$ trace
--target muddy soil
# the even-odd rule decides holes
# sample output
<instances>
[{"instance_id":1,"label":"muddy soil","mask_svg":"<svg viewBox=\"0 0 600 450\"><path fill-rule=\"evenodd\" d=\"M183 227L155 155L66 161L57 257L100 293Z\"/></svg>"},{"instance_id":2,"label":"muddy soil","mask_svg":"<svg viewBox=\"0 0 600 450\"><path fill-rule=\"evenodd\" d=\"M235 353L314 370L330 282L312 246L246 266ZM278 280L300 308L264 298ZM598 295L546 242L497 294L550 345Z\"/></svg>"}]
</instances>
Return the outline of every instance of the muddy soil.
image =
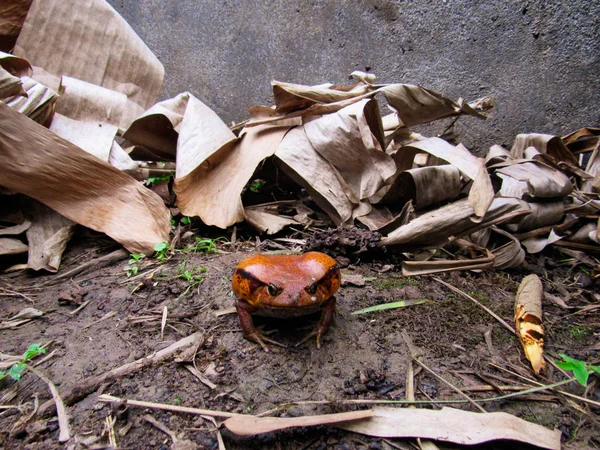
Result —
<instances>
[{"instance_id":1,"label":"muddy soil","mask_svg":"<svg viewBox=\"0 0 600 450\"><path fill-rule=\"evenodd\" d=\"M0 410L0 447L10 449L105 448L109 445L105 424L108 415L116 419L114 427L118 448L171 449L172 439L144 418L149 415L190 444L190 448L218 449L217 435L212 423L198 416L134 407L116 408L96 400L102 393L131 399L241 413L262 413L294 400L301 404L274 413L281 417L346 411L369 406L343 404L347 400L404 400L409 351L401 333L405 330L422 354L421 360L434 371L476 399L501 395L492 386L527 384L516 375L533 378L517 339L477 305L456 294L429 276L412 278L402 277L397 257L383 254L366 263L365 252L341 255L343 276L365 286L344 284L337 295L337 314L318 351L314 340L295 346L314 326L319 316L290 320L256 318L255 323L272 338L289 345L285 348L270 346L270 354L243 338L236 313L229 312L235 304L230 280L236 263L253 252L278 250L281 245L254 239L234 245L218 243L219 253L178 252L163 263L149 257L142 261L137 276L126 277L127 258L106 267L94 267L70 279L56 280L56 275L0 274L0 313L3 321L29 306L44 312L44 316L14 328L0 330L0 353L20 356L32 342L46 344L50 358L38 357L36 368L54 382L62 394L91 378L160 350L196 331L203 334L193 364L215 387L203 383L181 364L171 359L103 384L67 408L74 437L68 444L58 444L58 423L54 414L35 414L25 425L22 418L32 413L35 402L41 405L52 397L45 383L28 371L18 384L7 378L0 383L0 405L20 405L20 409ZM597 305L598 279L594 281L586 269L564 260L564 256L546 253L529 261L520 271L442 274L438 277L469 294L511 324L515 292L522 277L533 272L542 277L548 295L544 302L547 353L554 359L559 352L598 364L600 321L594 308L577 313L580 307ZM598 408L547 391L525 397L482 404L487 411L503 411L562 432L564 448L600 448ZM227 449L374 449L415 448L411 441L379 439L325 427L286 430L245 439L222 430L223 443ZM119 248L107 238L85 231L78 234L67 250L60 274ZM416 399L436 402L460 398L452 390L426 371L415 371ZM358 315L351 312L389 301L427 299L427 303ZM549 383L565 378L552 366L539 381ZM594 378L585 396L600 402ZM571 383L564 390L583 396L584 388ZM478 448L518 448L509 444L492 444ZM161 333L161 319L166 306L168 314L165 327ZM457 403L454 407L475 411L473 405ZM485 385L491 391L477 392L468 388ZM309 401L331 402L317 405Z\"/></svg>"}]
</instances>

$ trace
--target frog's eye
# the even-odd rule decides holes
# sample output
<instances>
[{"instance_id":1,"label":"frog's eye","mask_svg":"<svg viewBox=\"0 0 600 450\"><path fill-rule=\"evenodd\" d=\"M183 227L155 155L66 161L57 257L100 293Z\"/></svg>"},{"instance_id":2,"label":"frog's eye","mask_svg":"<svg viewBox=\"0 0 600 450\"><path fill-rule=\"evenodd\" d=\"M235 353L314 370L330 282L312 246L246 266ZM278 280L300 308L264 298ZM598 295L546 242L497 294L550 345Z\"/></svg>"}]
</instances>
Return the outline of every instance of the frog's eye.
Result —
<instances>
[{"instance_id":1,"label":"frog's eye","mask_svg":"<svg viewBox=\"0 0 600 450\"><path fill-rule=\"evenodd\" d=\"M317 283L314 283L305 290L310 294L315 294L317 291L318 286Z\"/></svg>"},{"instance_id":2,"label":"frog's eye","mask_svg":"<svg viewBox=\"0 0 600 450\"><path fill-rule=\"evenodd\" d=\"M269 284L267 288L268 291L271 296L275 296L279 294L279 289L276 285L272 284Z\"/></svg>"}]
</instances>

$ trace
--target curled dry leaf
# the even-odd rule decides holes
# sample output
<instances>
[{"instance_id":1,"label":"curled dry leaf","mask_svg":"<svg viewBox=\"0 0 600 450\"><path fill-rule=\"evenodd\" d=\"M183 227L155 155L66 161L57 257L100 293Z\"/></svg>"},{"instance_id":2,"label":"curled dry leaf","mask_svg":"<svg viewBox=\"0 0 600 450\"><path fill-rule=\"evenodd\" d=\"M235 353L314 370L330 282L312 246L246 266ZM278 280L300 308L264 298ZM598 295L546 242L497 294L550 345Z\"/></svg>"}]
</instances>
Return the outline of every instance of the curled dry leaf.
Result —
<instances>
[{"instance_id":1,"label":"curled dry leaf","mask_svg":"<svg viewBox=\"0 0 600 450\"><path fill-rule=\"evenodd\" d=\"M520 340L527 358L530 362L535 374L539 375L541 371L545 369L545 362L543 358L544 333L542 321L542 300L543 290L542 283L537 275L532 274L525 277L522 281L518 289L515 301L515 307L514 316L516 333Z\"/></svg>"},{"instance_id":2,"label":"curled dry leaf","mask_svg":"<svg viewBox=\"0 0 600 450\"><path fill-rule=\"evenodd\" d=\"M396 111L399 118L402 123L399 125L408 127L426 123L442 118L462 114L466 114L481 118L486 118L482 114L473 109L470 105L466 104L460 100L456 102L433 91L420 86L405 84L391 84L381 87L379 90L386 98L390 106Z\"/></svg>"},{"instance_id":3,"label":"curled dry leaf","mask_svg":"<svg viewBox=\"0 0 600 450\"><path fill-rule=\"evenodd\" d=\"M232 141L217 149L211 154L199 156L194 161L202 163L192 171L181 177L179 168L174 187L178 197L177 204L183 215L190 216L199 216L205 224L225 228L243 220L245 216L241 198L242 191L261 161L273 154L289 129L285 126L280 127L256 126L246 130L239 141ZM201 150L201 141L192 141L191 149ZM184 121L180 135L180 142L184 137ZM185 145L185 141L178 145Z\"/></svg>"},{"instance_id":4,"label":"curled dry leaf","mask_svg":"<svg viewBox=\"0 0 600 450\"><path fill-rule=\"evenodd\" d=\"M354 206L348 197L336 170L314 148L309 140L303 127L297 127L290 130L283 139L275 152L275 160L279 167L293 180L308 191L315 203L328 214L332 221L338 226L351 219Z\"/></svg>"},{"instance_id":5,"label":"curled dry leaf","mask_svg":"<svg viewBox=\"0 0 600 450\"><path fill-rule=\"evenodd\" d=\"M418 437L465 445L473 445L496 440L507 440L530 444L546 449L559 450L561 446L560 440L561 434L559 430L550 430L540 425L529 422L507 413L499 412L484 414L464 411L446 407L438 410L379 407L373 407L374 417L353 422L335 425L339 428L371 436L386 438L413 438Z\"/></svg>"},{"instance_id":6,"label":"curled dry leaf","mask_svg":"<svg viewBox=\"0 0 600 450\"><path fill-rule=\"evenodd\" d=\"M248 436L285 429L293 427L326 425L331 424L346 423L362 419L368 419L374 415L373 410L364 410L341 413L328 414L313 416L306 416L286 418L272 417L259 417L248 415L239 415L229 418L224 422L224 426L230 431L238 435Z\"/></svg>"},{"instance_id":7,"label":"curled dry leaf","mask_svg":"<svg viewBox=\"0 0 600 450\"><path fill-rule=\"evenodd\" d=\"M472 221L473 210L467 199L459 200L422 215L408 223L392 231L379 242L380 246L395 245L421 246L430 247L443 246L453 238L464 236L491 225L508 221L530 213L527 203L513 198L495 198L482 221L476 222Z\"/></svg>"},{"instance_id":8,"label":"curled dry leaf","mask_svg":"<svg viewBox=\"0 0 600 450\"><path fill-rule=\"evenodd\" d=\"M28 245L24 243L20 240L15 238L4 238L0 237L0 255L13 255L18 254L27 253L28 249Z\"/></svg>"},{"instance_id":9,"label":"curled dry leaf","mask_svg":"<svg viewBox=\"0 0 600 450\"><path fill-rule=\"evenodd\" d=\"M77 0L47 0L43 2L33 2L14 49L14 54L27 59L34 67L34 78L51 86L42 79L66 75L127 95L127 103L121 117L120 128L127 128L133 119L154 103L160 92L164 76L164 69L158 59L135 33L129 25L107 2L96 1L83 4ZM40 30L44 30L44 37L40 40Z\"/></svg>"},{"instance_id":10,"label":"curled dry leaf","mask_svg":"<svg viewBox=\"0 0 600 450\"><path fill-rule=\"evenodd\" d=\"M25 209L27 217L31 220L31 226L27 231L27 238L29 246L28 264L28 268L35 270L46 270L53 273L57 272L60 266L62 256L67 244L75 230L76 224L43 204L30 198Z\"/></svg>"},{"instance_id":11,"label":"curled dry leaf","mask_svg":"<svg viewBox=\"0 0 600 450\"><path fill-rule=\"evenodd\" d=\"M1 67L12 75L19 77L25 76L30 77L33 72L32 66L30 64L27 60L17 56L7 53L0 51L0 67ZM7 19L0 8L1 15L3 19ZM0 26L1 27L6 23L2 23Z\"/></svg>"},{"instance_id":12,"label":"curled dry leaf","mask_svg":"<svg viewBox=\"0 0 600 450\"><path fill-rule=\"evenodd\" d=\"M157 243L167 241L170 228L169 213L159 197L144 187L134 179L77 147L8 107L0 103L0 120L3 125L0 129L0 157L3 162L3 169L0 173L0 184L36 199L71 220L93 229L107 234L125 246L130 252L152 254Z\"/></svg>"},{"instance_id":13,"label":"curled dry leaf","mask_svg":"<svg viewBox=\"0 0 600 450\"><path fill-rule=\"evenodd\" d=\"M305 124L304 129L308 139L316 151L332 165L338 173L347 195L355 204L374 195L395 172L396 168L393 159L382 150L383 142L383 131L376 101L372 100L362 100L335 113L322 116Z\"/></svg>"},{"instance_id":14,"label":"curled dry leaf","mask_svg":"<svg viewBox=\"0 0 600 450\"><path fill-rule=\"evenodd\" d=\"M518 134L514 142L510 152L511 156L515 159L521 159L525 158L525 150L530 147L534 147L542 154L548 154L558 161L562 161L577 166L578 162L574 156L567 148L560 137L546 134L532 133L530 134Z\"/></svg>"},{"instance_id":15,"label":"curled dry leaf","mask_svg":"<svg viewBox=\"0 0 600 450\"><path fill-rule=\"evenodd\" d=\"M1 67L0 68L0 100L10 97L16 96L20 96L27 95L22 85L20 78L13 75Z\"/></svg>"},{"instance_id":16,"label":"curled dry leaf","mask_svg":"<svg viewBox=\"0 0 600 450\"><path fill-rule=\"evenodd\" d=\"M508 163L506 167L501 167L496 170L496 174L502 179L502 185L499 195L507 197L534 199L544 199L564 197L570 194L573 190L572 184L568 177L563 173L538 161L526 161L520 162Z\"/></svg>"},{"instance_id":17,"label":"curled dry leaf","mask_svg":"<svg viewBox=\"0 0 600 450\"><path fill-rule=\"evenodd\" d=\"M58 98L57 93L48 87L28 77L22 77L21 80L27 95L25 96L18 95L4 100L7 105L39 123L44 125L53 112L54 105Z\"/></svg>"}]
</instances>

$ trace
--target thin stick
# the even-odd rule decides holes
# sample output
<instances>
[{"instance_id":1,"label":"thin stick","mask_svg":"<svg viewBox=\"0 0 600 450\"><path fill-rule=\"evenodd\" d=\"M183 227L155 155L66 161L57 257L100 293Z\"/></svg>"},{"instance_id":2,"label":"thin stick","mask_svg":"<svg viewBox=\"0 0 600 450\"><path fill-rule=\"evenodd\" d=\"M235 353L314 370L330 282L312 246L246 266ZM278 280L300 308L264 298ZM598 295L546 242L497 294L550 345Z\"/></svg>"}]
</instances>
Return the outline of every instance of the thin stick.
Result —
<instances>
[{"instance_id":1,"label":"thin stick","mask_svg":"<svg viewBox=\"0 0 600 450\"><path fill-rule=\"evenodd\" d=\"M52 395L56 408L59 425L59 442L67 442L70 438L70 431L68 417L65 406L61 397L60 396L56 387L45 375L31 365L27 365L27 369L36 375L47 384Z\"/></svg>"},{"instance_id":2,"label":"thin stick","mask_svg":"<svg viewBox=\"0 0 600 450\"><path fill-rule=\"evenodd\" d=\"M70 405L97 389L100 385L119 377L135 372L141 369L163 361L169 358L179 351L187 348L203 336L204 332L197 332L172 344L165 348L146 357L144 357L111 370L99 376L87 378L79 385L75 386L63 393L66 405ZM53 405L51 401L43 404L39 411L42 415L47 413Z\"/></svg>"},{"instance_id":3,"label":"thin stick","mask_svg":"<svg viewBox=\"0 0 600 450\"><path fill-rule=\"evenodd\" d=\"M596 401L560 390L554 388L564 383L559 384L555 383L554 385L549 385L548 387L552 386L551 389L561 394L583 402L588 403L595 406L600 407L600 402ZM530 379L510 370L497 365L493 363L489 363L494 367L512 374L531 383L540 386L544 385L534 380ZM576 378L574 377L567 380L568 382L576 380Z\"/></svg>"},{"instance_id":4,"label":"thin stick","mask_svg":"<svg viewBox=\"0 0 600 450\"><path fill-rule=\"evenodd\" d=\"M470 403L478 409L484 413L488 413L485 409L478 404L465 393L457 387L451 383L440 376L427 366L414 357L412 357L413 361L414 361L425 370L431 374L439 380L445 384L464 398Z\"/></svg>"},{"instance_id":5,"label":"thin stick","mask_svg":"<svg viewBox=\"0 0 600 450\"><path fill-rule=\"evenodd\" d=\"M485 306L478 301L474 298L463 291L440 279L435 277L431 277L436 281L444 285L454 292L470 300L479 306L487 312L506 328L509 331L513 334L515 334L515 329L490 309Z\"/></svg>"},{"instance_id":6,"label":"thin stick","mask_svg":"<svg viewBox=\"0 0 600 450\"><path fill-rule=\"evenodd\" d=\"M222 411L211 410L188 407L158 403L134 400L127 399L116 397L109 395L100 395L97 401L104 402L115 402L133 406L177 412L199 415L204 415L212 417L219 417L228 418L245 415L241 414Z\"/></svg>"}]
</instances>

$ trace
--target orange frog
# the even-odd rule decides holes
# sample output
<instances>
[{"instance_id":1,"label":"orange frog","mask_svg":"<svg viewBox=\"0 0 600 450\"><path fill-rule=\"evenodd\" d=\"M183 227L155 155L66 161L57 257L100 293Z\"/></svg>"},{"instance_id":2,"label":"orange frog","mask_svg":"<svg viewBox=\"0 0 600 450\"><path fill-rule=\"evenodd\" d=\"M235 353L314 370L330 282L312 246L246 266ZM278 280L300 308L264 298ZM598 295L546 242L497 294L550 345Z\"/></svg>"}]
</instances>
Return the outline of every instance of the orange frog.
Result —
<instances>
[{"instance_id":1,"label":"orange frog","mask_svg":"<svg viewBox=\"0 0 600 450\"><path fill-rule=\"evenodd\" d=\"M340 286L341 274L336 261L327 255L319 252L310 252L300 255L271 255L259 254L248 257L237 265L232 281L233 290L237 299L236 308L245 338L260 344L265 351L269 351L265 342L282 346L280 343L262 335L255 327L252 318L252 314L282 318L291 318L307 315L322 310L322 315L320 321L313 331L299 343L303 343L316 335L316 344L319 349L321 337L328 329L334 316L336 300L333 296Z\"/></svg>"}]
</instances>

